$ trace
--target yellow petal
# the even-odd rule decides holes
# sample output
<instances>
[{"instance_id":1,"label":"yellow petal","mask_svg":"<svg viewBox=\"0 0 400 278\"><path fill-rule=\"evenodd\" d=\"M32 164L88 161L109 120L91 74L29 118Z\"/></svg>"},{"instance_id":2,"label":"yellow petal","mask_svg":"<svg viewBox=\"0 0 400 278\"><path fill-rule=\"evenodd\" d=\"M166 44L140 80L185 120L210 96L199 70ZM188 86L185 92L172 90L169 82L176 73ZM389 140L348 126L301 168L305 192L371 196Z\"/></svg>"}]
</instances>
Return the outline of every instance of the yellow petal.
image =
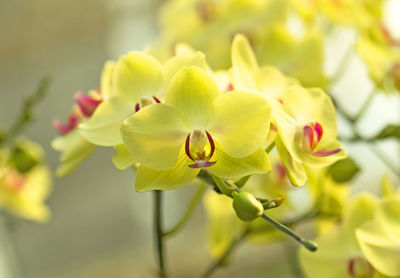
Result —
<instances>
[{"instance_id":1,"label":"yellow petal","mask_svg":"<svg viewBox=\"0 0 400 278\"><path fill-rule=\"evenodd\" d=\"M145 166L158 170L166 170L172 168L176 163L180 149L184 145L186 136L188 132L183 122L181 113L176 107L166 104L161 103L147 106L143 108L123 122L121 129L121 135L126 146L129 151L137 161Z\"/></svg>"},{"instance_id":2,"label":"yellow petal","mask_svg":"<svg viewBox=\"0 0 400 278\"><path fill-rule=\"evenodd\" d=\"M122 139L120 135L120 129L122 122L135 112L135 104L129 101L128 99L120 97L114 97L102 102L88 121L86 121L79 125L79 132L84 138L95 145L106 146L114 146L122 143Z\"/></svg>"},{"instance_id":3,"label":"yellow petal","mask_svg":"<svg viewBox=\"0 0 400 278\"><path fill-rule=\"evenodd\" d=\"M232 66L234 85L235 89L244 90L257 91L257 86L254 78L257 73L259 69L255 56L251 47L247 39L242 34L237 34L234 39L232 45Z\"/></svg>"},{"instance_id":4,"label":"yellow petal","mask_svg":"<svg viewBox=\"0 0 400 278\"><path fill-rule=\"evenodd\" d=\"M217 146L214 154L210 161L217 161L212 167L207 168L211 173L221 178L226 179L235 179L243 177L248 175L259 174L264 174L271 170L271 167L268 156L264 150L260 148L255 152L248 156L240 158L234 158L228 155L218 146Z\"/></svg>"},{"instance_id":5,"label":"yellow petal","mask_svg":"<svg viewBox=\"0 0 400 278\"><path fill-rule=\"evenodd\" d=\"M115 66L113 74L113 80L114 92L116 96L123 96L135 103L143 96L157 96L163 85L164 79L164 74L161 66L157 60L148 54L141 52L131 52L119 58Z\"/></svg>"},{"instance_id":6,"label":"yellow petal","mask_svg":"<svg viewBox=\"0 0 400 278\"><path fill-rule=\"evenodd\" d=\"M135 159L128 150L126 146L123 144L114 147L117 153L112 157L112 161L116 168L120 170L124 170L133 165L136 161Z\"/></svg>"},{"instance_id":7,"label":"yellow petal","mask_svg":"<svg viewBox=\"0 0 400 278\"><path fill-rule=\"evenodd\" d=\"M233 91L224 94L217 98L213 104L214 110L214 119L213 126L210 130L210 133L216 141L218 141L223 149L229 156L236 157L242 157L250 155L263 146L270 127L270 110L268 105L262 97L254 94L237 91Z\"/></svg>"},{"instance_id":8,"label":"yellow petal","mask_svg":"<svg viewBox=\"0 0 400 278\"><path fill-rule=\"evenodd\" d=\"M176 106L183 114L183 118L185 123L189 129L205 129L209 124L212 118L212 103L220 94L218 87L211 76L206 72L198 67L192 66L190 67L185 67L178 71L171 81L167 91L166 99L166 103Z\"/></svg>"},{"instance_id":9,"label":"yellow petal","mask_svg":"<svg viewBox=\"0 0 400 278\"><path fill-rule=\"evenodd\" d=\"M171 169L165 170L155 170L147 167L143 165L140 165L136 174L135 183L135 187L136 191L140 192L144 192L152 190L170 190L179 188L188 184L196 177L200 170L201 169L193 169L187 166L194 163L187 156L184 151L184 148L182 148L179 155L175 165Z\"/></svg>"}]
</instances>

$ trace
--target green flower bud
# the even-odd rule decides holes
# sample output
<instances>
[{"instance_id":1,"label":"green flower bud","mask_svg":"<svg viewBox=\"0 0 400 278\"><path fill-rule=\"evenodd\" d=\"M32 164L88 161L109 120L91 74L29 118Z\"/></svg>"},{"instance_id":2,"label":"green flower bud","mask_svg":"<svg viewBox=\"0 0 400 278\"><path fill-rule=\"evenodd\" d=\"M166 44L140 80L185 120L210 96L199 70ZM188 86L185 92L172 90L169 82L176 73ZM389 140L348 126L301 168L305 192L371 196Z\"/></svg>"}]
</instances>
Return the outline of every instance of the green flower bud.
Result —
<instances>
[{"instance_id":1,"label":"green flower bud","mask_svg":"<svg viewBox=\"0 0 400 278\"><path fill-rule=\"evenodd\" d=\"M247 192L242 192L238 193L234 192L233 195L233 207L235 210L236 214L238 218L244 221L252 221L263 214L264 209L262 204L251 194Z\"/></svg>"}]
</instances>

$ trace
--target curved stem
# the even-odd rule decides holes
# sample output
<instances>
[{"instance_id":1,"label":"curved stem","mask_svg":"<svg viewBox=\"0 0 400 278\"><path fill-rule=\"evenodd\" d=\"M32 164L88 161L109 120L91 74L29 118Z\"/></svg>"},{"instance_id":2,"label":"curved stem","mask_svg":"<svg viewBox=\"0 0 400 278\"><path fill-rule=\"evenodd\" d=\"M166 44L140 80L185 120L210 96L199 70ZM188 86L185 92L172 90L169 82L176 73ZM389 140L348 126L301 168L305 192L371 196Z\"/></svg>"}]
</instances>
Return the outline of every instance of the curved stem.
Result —
<instances>
[{"instance_id":1,"label":"curved stem","mask_svg":"<svg viewBox=\"0 0 400 278\"><path fill-rule=\"evenodd\" d=\"M243 242L250 232L250 228L246 228L243 232L236 240L234 240L221 256L209 266L202 276L202 278L206 278L211 276L218 268L222 266L231 253L238 247L241 242Z\"/></svg>"},{"instance_id":2,"label":"curved stem","mask_svg":"<svg viewBox=\"0 0 400 278\"><path fill-rule=\"evenodd\" d=\"M205 192L206 186L203 182L199 187L184 215L176 225L168 231L163 234L164 237L168 237L173 235L176 233L185 225L192 215L195 209L201 200L201 198L204 192Z\"/></svg>"},{"instance_id":3,"label":"curved stem","mask_svg":"<svg viewBox=\"0 0 400 278\"><path fill-rule=\"evenodd\" d=\"M162 191L158 190L154 190L154 227L156 240L156 244L158 257L158 265L159 269L158 274L160 278L165 278L167 277L165 269L164 258L164 243L163 239L162 222Z\"/></svg>"}]
</instances>

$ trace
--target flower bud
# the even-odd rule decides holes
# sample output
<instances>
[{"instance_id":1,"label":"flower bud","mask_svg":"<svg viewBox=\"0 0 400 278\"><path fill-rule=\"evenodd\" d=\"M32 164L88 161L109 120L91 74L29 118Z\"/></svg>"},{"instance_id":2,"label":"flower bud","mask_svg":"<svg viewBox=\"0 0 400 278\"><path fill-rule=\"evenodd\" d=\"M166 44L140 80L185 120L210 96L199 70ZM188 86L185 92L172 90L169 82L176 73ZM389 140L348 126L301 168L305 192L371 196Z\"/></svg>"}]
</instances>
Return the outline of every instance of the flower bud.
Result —
<instances>
[{"instance_id":1,"label":"flower bud","mask_svg":"<svg viewBox=\"0 0 400 278\"><path fill-rule=\"evenodd\" d=\"M262 204L251 194L247 192L242 192L238 193L234 192L233 195L233 207L239 219L243 220L244 221L252 221L263 214L264 209Z\"/></svg>"}]
</instances>

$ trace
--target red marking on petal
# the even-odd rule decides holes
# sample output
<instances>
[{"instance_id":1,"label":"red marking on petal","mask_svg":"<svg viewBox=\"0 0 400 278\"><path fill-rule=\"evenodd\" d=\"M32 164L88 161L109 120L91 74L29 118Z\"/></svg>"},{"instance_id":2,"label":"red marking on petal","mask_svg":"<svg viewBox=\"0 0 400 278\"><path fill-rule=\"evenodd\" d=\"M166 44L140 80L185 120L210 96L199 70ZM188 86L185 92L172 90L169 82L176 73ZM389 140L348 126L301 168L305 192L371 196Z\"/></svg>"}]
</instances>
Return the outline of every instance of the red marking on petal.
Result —
<instances>
[{"instance_id":1,"label":"red marking on petal","mask_svg":"<svg viewBox=\"0 0 400 278\"><path fill-rule=\"evenodd\" d=\"M135 106L135 112L138 112L140 110L140 106L138 102Z\"/></svg>"},{"instance_id":2,"label":"red marking on petal","mask_svg":"<svg viewBox=\"0 0 400 278\"><path fill-rule=\"evenodd\" d=\"M226 90L228 92L234 90L234 87L232 83L229 83Z\"/></svg>"},{"instance_id":3,"label":"red marking on petal","mask_svg":"<svg viewBox=\"0 0 400 278\"><path fill-rule=\"evenodd\" d=\"M94 112L98 106L102 101L103 100L98 100L91 97L83 94L80 92L79 92L75 94L74 98L80 109L83 115L87 117L90 117Z\"/></svg>"},{"instance_id":4,"label":"red marking on petal","mask_svg":"<svg viewBox=\"0 0 400 278\"><path fill-rule=\"evenodd\" d=\"M328 150L324 149L313 152L312 153L313 155L321 157L329 156L337 153L341 151L342 149L340 148L339 148L332 150Z\"/></svg>"},{"instance_id":5,"label":"red marking on petal","mask_svg":"<svg viewBox=\"0 0 400 278\"><path fill-rule=\"evenodd\" d=\"M321 139L323 135L323 128L321 124L317 122L313 125L313 128L317 136L317 142L315 143L318 143Z\"/></svg>"},{"instance_id":6,"label":"red marking on petal","mask_svg":"<svg viewBox=\"0 0 400 278\"><path fill-rule=\"evenodd\" d=\"M354 267L355 263L355 259L350 259L350 261L348 263L348 273L353 277L355 277Z\"/></svg>"},{"instance_id":7,"label":"red marking on petal","mask_svg":"<svg viewBox=\"0 0 400 278\"><path fill-rule=\"evenodd\" d=\"M67 123L65 124L58 120L53 120L53 127L57 130L60 135L64 135L75 129L75 127L79 124L80 120L80 119L77 115L73 114L71 114L68 119Z\"/></svg>"},{"instance_id":8,"label":"red marking on petal","mask_svg":"<svg viewBox=\"0 0 400 278\"><path fill-rule=\"evenodd\" d=\"M305 125L303 129L303 136L302 140L303 148L308 151L311 151L313 147L314 139L314 134L313 130L310 125Z\"/></svg>"},{"instance_id":9,"label":"red marking on petal","mask_svg":"<svg viewBox=\"0 0 400 278\"><path fill-rule=\"evenodd\" d=\"M15 194L22 190L24 187L26 183L27 179L25 175L21 173L16 169L12 168L6 168L4 172L5 172L2 178L2 186L7 190L14 194Z\"/></svg>"},{"instance_id":10,"label":"red marking on petal","mask_svg":"<svg viewBox=\"0 0 400 278\"><path fill-rule=\"evenodd\" d=\"M278 179L281 180L285 179L287 176L286 168L281 163L277 163L276 165L276 169L278 173Z\"/></svg>"},{"instance_id":11,"label":"red marking on petal","mask_svg":"<svg viewBox=\"0 0 400 278\"><path fill-rule=\"evenodd\" d=\"M379 26L379 28L382 33L384 37L387 41L388 43L395 46L399 44L399 40L398 42L392 35L387 27L382 23Z\"/></svg>"},{"instance_id":12,"label":"red marking on petal","mask_svg":"<svg viewBox=\"0 0 400 278\"><path fill-rule=\"evenodd\" d=\"M284 104L284 103L282 99L278 98L277 97L278 102L282 104L283 106Z\"/></svg>"},{"instance_id":13,"label":"red marking on petal","mask_svg":"<svg viewBox=\"0 0 400 278\"><path fill-rule=\"evenodd\" d=\"M215 144L213 139L211 135L206 131L205 131L209 142L210 144L210 150L211 148L209 155L208 154L208 159L209 159L213 156L215 149Z\"/></svg>"},{"instance_id":14,"label":"red marking on petal","mask_svg":"<svg viewBox=\"0 0 400 278\"><path fill-rule=\"evenodd\" d=\"M204 168L212 166L217 162L215 161L216 162L202 161L196 161L196 163L195 164L187 165L191 168L195 168L193 169L200 168Z\"/></svg>"},{"instance_id":15,"label":"red marking on petal","mask_svg":"<svg viewBox=\"0 0 400 278\"><path fill-rule=\"evenodd\" d=\"M193 161L195 161L190 152L190 132L186 138L185 145L185 151L188 157Z\"/></svg>"},{"instance_id":16,"label":"red marking on petal","mask_svg":"<svg viewBox=\"0 0 400 278\"><path fill-rule=\"evenodd\" d=\"M156 103L161 103L161 102L157 97L153 96L153 100L154 99Z\"/></svg>"},{"instance_id":17,"label":"red marking on petal","mask_svg":"<svg viewBox=\"0 0 400 278\"><path fill-rule=\"evenodd\" d=\"M271 122L270 126L270 130L273 131L277 131L277 127L273 124Z\"/></svg>"}]
</instances>

